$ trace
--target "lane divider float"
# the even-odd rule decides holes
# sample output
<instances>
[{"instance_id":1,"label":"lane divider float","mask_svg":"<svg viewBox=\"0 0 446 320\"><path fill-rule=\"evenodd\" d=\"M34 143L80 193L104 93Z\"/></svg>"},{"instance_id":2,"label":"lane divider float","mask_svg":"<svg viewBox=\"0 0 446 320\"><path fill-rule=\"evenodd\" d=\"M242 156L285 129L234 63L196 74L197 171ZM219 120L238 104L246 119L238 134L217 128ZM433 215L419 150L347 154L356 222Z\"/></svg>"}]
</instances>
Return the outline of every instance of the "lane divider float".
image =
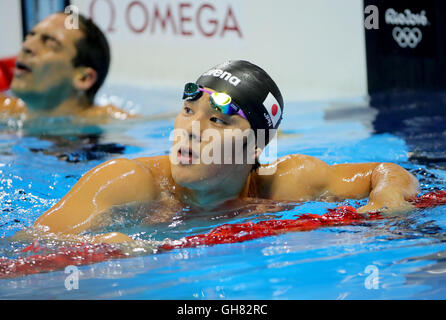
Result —
<instances>
[{"instance_id":1,"label":"lane divider float","mask_svg":"<svg viewBox=\"0 0 446 320\"><path fill-rule=\"evenodd\" d=\"M179 240L166 240L158 249L162 252L178 249L222 244L237 243L294 231L310 231L321 227L353 225L372 220L384 219L379 213L369 213L367 217L357 212L353 206L341 206L334 209L328 209L327 213L322 215L308 214L303 214L295 219L280 220L274 219L256 222L250 222L234 224L226 224L216 227L208 233L185 237ZM32 255L16 259L0 258L0 279L13 278L33 274L59 270L71 265L77 266L86 265L110 260L132 257L123 252L115 246L107 244L86 244L80 243L70 247L63 247L49 253ZM423 209L442 205L446 205L446 191L436 191L422 195L410 202L417 208ZM37 253L47 250L36 241L21 251L24 253Z\"/></svg>"}]
</instances>

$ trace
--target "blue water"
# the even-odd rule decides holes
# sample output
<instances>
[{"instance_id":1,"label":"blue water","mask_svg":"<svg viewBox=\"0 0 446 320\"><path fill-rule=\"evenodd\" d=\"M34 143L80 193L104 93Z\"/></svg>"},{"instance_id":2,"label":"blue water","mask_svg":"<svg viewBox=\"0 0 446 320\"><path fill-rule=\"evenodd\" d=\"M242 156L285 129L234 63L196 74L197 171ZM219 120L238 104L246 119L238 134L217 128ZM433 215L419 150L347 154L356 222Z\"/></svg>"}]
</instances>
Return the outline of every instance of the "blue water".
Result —
<instances>
[{"instance_id":1,"label":"blue water","mask_svg":"<svg viewBox=\"0 0 446 320\"><path fill-rule=\"evenodd\" d=\"M0 298L7 299L287 299L446 299L445 272L446 268L446 211L444 206L353 226L323 228L308 232L296 232L239 243L179 250L112 261L80 267L79 289L68 291L64 285L67 274L61 271L0 281ZM167 154L170 146L169 135L173 127L173 118L168 116L153 121L124 122L99 128L101 134L98 144L118 144L126 147L120 153L104 152L96 155L97 159L72 162L61 160L61 154L86 151L84 140L76 138L76 134L96 134L98 128L70 128L62 124L64 138L60 140L49 137L42 138L36 129L9 123L0 135L0 199L2 204L0 214L0 256L14 256L16 245L8 241L7 237L22 229L32 225L37 218L64 196L85 172L104 161L118 157L132 158ZM376 130L379 111L361 99L345 101L288 102L278 145L278 156L299 153L315 156L330 164L350 162L396 162L416 175L420 180L423 192L446 188L446 171L444 166L408 159L415 147L400 132ZM101 101L111 101L130 110L150 116L157 116L178 110L181 105L176 91L144 90L138 88L110 87L102 91ZM254 217L219 218L214 216L180 220L150 227L126 226L124 230L135 238L161 240L168 237L175 239L209 231L213 227L226 223L234 223L272 216L267 213ZM291 210L273 214L281 218L290 218L303 213L323 214L328 209L342 204L363 205L365 200L336 203L310 202L298 205ZM374 288L367 285L374 274L377 280ZM371 265L375 273L367 273ZM422 150L422 142L417 147Z\"/></svg>"}]
</instances>

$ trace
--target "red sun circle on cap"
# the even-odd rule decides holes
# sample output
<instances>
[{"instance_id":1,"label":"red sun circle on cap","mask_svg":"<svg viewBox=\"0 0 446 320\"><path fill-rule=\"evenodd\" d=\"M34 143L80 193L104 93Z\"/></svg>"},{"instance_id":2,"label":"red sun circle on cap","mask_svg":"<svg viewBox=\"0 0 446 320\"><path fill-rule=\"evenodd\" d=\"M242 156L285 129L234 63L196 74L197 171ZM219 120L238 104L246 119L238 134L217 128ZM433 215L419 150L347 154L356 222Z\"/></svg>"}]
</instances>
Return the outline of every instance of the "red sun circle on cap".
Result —
<instances>
[{"instance_id":1,"label":"red sun circle on cap","mask_svg":"<svg viewBox=\"0 0 446 320\"><path fill-rule=\"evenodd\" d=\"M271 111L273 116L276 116L278 112L278 105L276 104L275 103L272 107Z\"/></svg>"}]
</instances>

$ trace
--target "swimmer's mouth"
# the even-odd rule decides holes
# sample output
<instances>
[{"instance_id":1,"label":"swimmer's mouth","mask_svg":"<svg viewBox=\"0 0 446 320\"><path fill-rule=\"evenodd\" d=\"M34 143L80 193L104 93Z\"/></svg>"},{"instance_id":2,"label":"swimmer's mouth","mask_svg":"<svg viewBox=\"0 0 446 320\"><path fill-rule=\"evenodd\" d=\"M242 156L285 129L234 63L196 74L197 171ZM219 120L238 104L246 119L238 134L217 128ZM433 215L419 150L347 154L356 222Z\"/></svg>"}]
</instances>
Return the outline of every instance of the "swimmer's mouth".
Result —
<instances>
[{"instance_id":1,"label":"swimmer's mouth","mask_svg":"<svg viewBox=\"0 0 446 320\"><path fill-rule=\"evenodd\" d=\"M178 150L177 154L178 160L183 164L192 164L192 161L195 160L199 159L198 155L194 152L193 153L192 148L188 147L182 147Z\"/></svg>"},{"instance_id":2,"label":"swimmer's mouth","mask_svg":"<svg viewBox=\"0 0 446 320\"><path fill-rule=\"evenodd\" d=\"M32 69L27 65L23 63L18 61L19 62L16 62L15 74L17 75L21 75L31 73L32 71Z\"/></svg>"}]
</instances>

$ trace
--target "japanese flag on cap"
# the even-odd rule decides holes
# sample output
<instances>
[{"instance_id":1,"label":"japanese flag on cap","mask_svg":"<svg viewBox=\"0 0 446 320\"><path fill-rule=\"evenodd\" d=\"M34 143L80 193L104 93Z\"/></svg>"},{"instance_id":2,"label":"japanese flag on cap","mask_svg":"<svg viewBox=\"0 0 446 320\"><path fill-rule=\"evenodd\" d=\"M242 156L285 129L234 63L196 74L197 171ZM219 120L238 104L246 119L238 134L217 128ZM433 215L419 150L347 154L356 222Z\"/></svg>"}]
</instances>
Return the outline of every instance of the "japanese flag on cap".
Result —
<instances>
[{"instance_id":1,"label":"japanese flag on cap","mask_svg":"<svg viewBox=\"0 0 446 320\"><path fill-rule=\"evenodd\" d=\"M263 104L269 115L272 123L272 127L275 128L277 127L277 124L281 118L282 112L279 102L276 99L270 92L263 103Z\"/></svg>"}]
</instances>

